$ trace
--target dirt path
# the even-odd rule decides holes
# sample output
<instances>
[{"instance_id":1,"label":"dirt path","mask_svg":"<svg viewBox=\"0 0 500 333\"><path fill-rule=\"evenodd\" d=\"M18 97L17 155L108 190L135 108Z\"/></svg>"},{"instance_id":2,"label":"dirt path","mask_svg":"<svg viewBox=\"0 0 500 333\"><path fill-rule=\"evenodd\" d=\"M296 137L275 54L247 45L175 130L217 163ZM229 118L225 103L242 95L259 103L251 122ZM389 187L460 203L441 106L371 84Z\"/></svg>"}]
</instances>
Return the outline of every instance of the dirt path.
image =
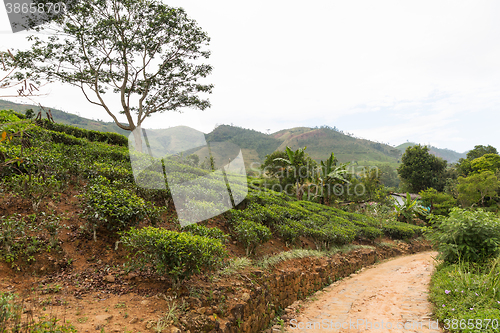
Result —
<instances>
[{"instance_id":1,"label":"dirt path","mask_svg":"<svg viewBox=\"0 0 500 333\"><path fill-rule=\"evenodd\" d=\"M427 291L433 269L434 259L436 252L426 252L395 259L378 264L331 285L316 294L311 302L296 317L289 322L290 326L286 332L416 332L420 333L429 332L442 332L437 326L436 320L431 320L431 305L427 299Z\"/></svg>"}]
</instances>

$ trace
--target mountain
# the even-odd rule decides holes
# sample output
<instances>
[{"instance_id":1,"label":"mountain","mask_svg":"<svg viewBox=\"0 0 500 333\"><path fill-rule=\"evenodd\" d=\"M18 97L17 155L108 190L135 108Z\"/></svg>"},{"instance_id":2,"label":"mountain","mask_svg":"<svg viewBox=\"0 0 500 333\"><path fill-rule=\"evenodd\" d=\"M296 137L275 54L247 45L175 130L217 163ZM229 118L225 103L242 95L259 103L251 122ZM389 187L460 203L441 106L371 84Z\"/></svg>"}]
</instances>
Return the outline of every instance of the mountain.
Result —
<instances>
[{"instance_id":1,"label":"mountain","mask_svg":"<svg viewBox=\"0 0 500 333\"><path fill-rule=\"evenodd\" d=\"M276 150L283 150L288 146L293 149L307 147L306 151L315 161L326 160L332 151L340 162L347 162L356 161L358 165L370 165L384 163L396 164L400 155L400 151L390 146L384 144L362 139L358 139L345 134L333 128L327 127L316 128L300 127L283 130L270 134L265 134L254 130L225 125L221 125L207 135L207 142L219 142L228 141L241 147L247 167L253 162L264 162L265 156Z\"/></svg>"},{"instance_id":2,"label":"mountain","mask_svg":"<svg viewBox=\"0 0 500 333\"><path fill-rule=\"evenodd\" d=\"M448 149L439 148L431 146L427 146L429 147L429 152L434 155L438 157L440 157L447 161L449 163L456 163L461 158L466 158L466 153L459 153L455 151ZM402 154L409 147L417 145L417 143L410 142L406 142L396 147Z\"/></svg>"}]
</instances>

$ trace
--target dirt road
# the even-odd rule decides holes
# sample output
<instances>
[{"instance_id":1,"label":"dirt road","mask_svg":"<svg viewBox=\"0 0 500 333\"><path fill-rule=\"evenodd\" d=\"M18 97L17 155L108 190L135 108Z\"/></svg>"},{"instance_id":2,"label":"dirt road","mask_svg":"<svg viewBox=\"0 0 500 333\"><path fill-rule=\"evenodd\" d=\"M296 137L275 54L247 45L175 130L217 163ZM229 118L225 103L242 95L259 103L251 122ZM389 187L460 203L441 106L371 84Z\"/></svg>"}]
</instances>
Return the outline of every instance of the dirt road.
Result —
<instances>
[{"instance_id":1,"label":"dirt road","mask_svg":"<svg viewBox=\"0 0 500 333\"><path fill-rule=\"evenodd\" d=\"M435 252L424 252L387 261L366 269L343 280L337 282L317 293L296 318L289 321L290 325L286 332L381 332L443 332L438 328L436 320L431 320L431 305L427 299L427 291L433 269Z\"/></svg>"}]
</instances>

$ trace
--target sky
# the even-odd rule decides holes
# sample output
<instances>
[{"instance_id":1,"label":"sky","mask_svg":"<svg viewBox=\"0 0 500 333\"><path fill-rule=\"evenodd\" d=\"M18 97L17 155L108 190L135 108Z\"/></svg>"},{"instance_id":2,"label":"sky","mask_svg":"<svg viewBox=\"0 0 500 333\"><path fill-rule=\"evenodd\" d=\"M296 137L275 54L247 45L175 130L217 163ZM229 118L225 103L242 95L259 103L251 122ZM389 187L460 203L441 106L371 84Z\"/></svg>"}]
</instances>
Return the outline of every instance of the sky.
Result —
<instances>
[{"instance_id":1,"label":"sky","mask_svg":"<svg viewBox=\"0 0 500 333\"><path fill-rule=\"evenodd\" d=\"M395 145L410 141L465 152L480 144L500 148L500 136L497 129L500 122L500 56L500 1L360 1L314 0L306 2L296 1L173 0L164 2L171 6L183 8L211 38L210 46L211 56L207 61L214 69L207 82L214 84L213 92L209 97L212 107L204 111L187 109L180 113L169 112L152 116L142 125L147 128L164 128L180 125L190 126L207 133L219 124L230 124L267 133L298 126L314 127L323 125L334 126L357 137ZM88 103L79 89L57 84L43 87L46 95L36 100L42 104L93 119L112 121L103 109ZM29 33L11 33L5 9L0 6L0 49L26 49L30 44L25 40ZM114 107L119 111L119 103L113 103ZM118 96L108 96L116 101Z\"/></svg>"}]
</instances>

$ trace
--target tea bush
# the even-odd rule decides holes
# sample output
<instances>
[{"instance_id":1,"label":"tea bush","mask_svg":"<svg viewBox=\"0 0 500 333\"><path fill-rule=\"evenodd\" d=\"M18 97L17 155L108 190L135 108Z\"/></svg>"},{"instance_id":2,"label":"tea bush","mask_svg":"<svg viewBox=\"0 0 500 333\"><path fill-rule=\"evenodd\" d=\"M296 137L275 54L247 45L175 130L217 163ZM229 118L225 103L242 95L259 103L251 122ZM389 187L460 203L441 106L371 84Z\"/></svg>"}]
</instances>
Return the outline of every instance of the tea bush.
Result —
<instances>
[{"instance_id":1,"label":"tea bush","mask_svg":"<svg viewBox=\"0 0 500 333\"><path fill-rule=\"evenodd\" d=\"M128 138L120 134L111 132L103 132L85 129L69 125L62 124L58 123L54 123L44 119L44 120L38 122L38 125L43 128L49 130L70 135L77 138L84 138L90 141L95 141L102 142L114 145L128 146Z\"/></svg>"},{"instance_id":2,"label":"tea bush","mask_svg":"<svg viewBox=\"0 0 500 333\"><path fill-rule=\"evenodd\" d=\"M189 278L194 274L200 273L204 270L213 270L219 267L227 256L227 252L224 246L220 240L195 235L185 232L176 232L160 228L148 227L137 229L133 227L129 230L121 233L121 240L126 247L130 250L130 255L129 264L131 268L154 268L159 275L167 275L171 277L175 285L184 280Z\"/></svg>"},{"instance_id":3,"label":"tea bush","mask_svg":"<svg viewBox=\"0 0 500 333\"><path fill-rule=\"evenodd\" d=\"M272 234L269 228L265 226L255 222L243 219L236 222L234 229L237 238L245 247L247 255L253 253L257 245L267 242L271 239Z\"/></svg>"},{"instance_id":4,"label":"tea bush","mask_svg":"<svg viewBox=\"0 0 500 333\"><path fill-rule=\"evenodd\" d=\"M360 227L358 230L358 237L372 241L380 237L384 234L380 229L373 227L369 226L367 227Z\"/></svg>"},{"instance_id":5,"label":"tea bush","mask_svg":"<svg viewBox=\"0 0 500 333\"><path fill-rule=\"evenodd\" d=\"M432 228L428 234L433 242L437 245L441 257L445 262L452 263L463 261L482 262L492 257L497 256L500 252L500 220L492 213L486 212L480 209L474 211L470 211L458 208L453 208L450 212L448 217L438 217Z\"/></svg>"},{"instance_id":6,"label":"tea bush","mask_svg":"<svg viewBox=\"0 0 500 333\"><path fill-rule=\"evenodd\" d=\"M30 261L34 260L34 254L43 249L44 243L38 238L30 234L29 232L31 228L19 214L6 217L0 217L0 259L8 263L14 263L17 259L22 258L29 262Z\"/></svg>"},{"instance_id":7,"label":"tea bush","mask_svg":"<svg viewBox=\"0 0 500 333\"><path fill-rule=\"evenodd\" d=\"M201 225L197 223L195 223L184 227L182 230L190 233L194 235L196 235L204 237L211 238L219 240L225 244L228 240L228 235L218 228L217 227L211 228Z\"/></svg>"},{"instance_id":8,"label":"tea bush","mask_svg":"<svg viewBox=\"0 0 500 333\"><path fill-rule=\"evenodd\" d=\"M401 222L391 222L382 226L382 230L385 235L393 239L407 239L411 238L415 236L421 235L424 229L421 227Z\"/></svg>"},{"instance_id":9,"label":"tea bush","mask_svg":"<svg viewBox=\"0 0 500 333\"><path fill-rule=\"evenodd\" d=\"M104 177L98 176L95 181L87 185L84 194L77 196L83 199L83 211L82 216L92 223L94 230L94 235L97 228L105 226L109 230L118 231L123 230L138 223L151 214L155 219L159 218L157 209L147 204L145 200L126 189L113 187L110 181Z\"/></svg>"}]
</instances>

